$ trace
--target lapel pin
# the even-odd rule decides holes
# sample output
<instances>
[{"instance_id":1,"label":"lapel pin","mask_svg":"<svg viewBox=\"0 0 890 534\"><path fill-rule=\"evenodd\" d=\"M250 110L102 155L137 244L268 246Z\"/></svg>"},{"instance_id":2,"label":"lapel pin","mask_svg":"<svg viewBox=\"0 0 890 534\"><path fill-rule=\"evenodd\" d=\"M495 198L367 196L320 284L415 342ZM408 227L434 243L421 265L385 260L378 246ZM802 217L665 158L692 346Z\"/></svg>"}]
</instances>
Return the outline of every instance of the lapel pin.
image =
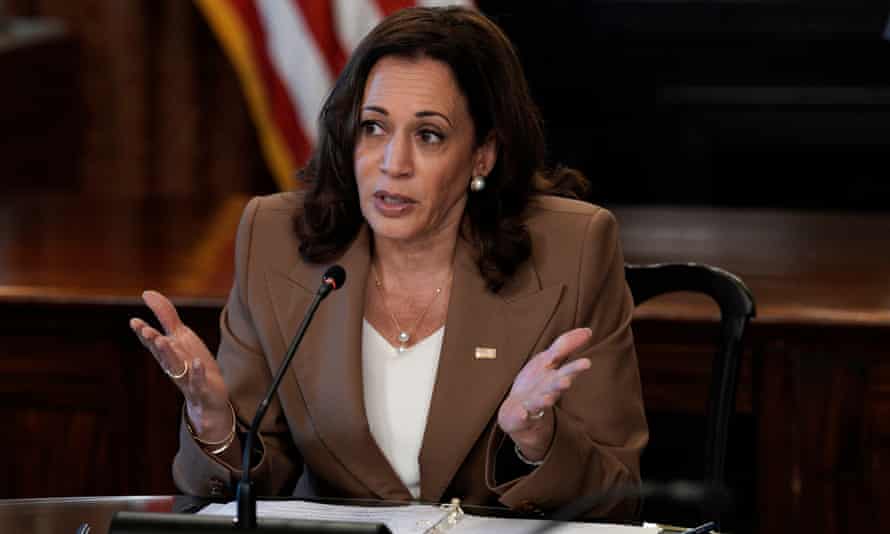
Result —
<instances>
[{"instance_id":1,"label":"lapel pin","mask_svg":"<svg viewBox=\"0 0 890 534\"><path fill-rule=\"evenodd\" d=\"M487 347L475 347L475 359L496 359L496 349Z\"/></svg>"}]
</instances>

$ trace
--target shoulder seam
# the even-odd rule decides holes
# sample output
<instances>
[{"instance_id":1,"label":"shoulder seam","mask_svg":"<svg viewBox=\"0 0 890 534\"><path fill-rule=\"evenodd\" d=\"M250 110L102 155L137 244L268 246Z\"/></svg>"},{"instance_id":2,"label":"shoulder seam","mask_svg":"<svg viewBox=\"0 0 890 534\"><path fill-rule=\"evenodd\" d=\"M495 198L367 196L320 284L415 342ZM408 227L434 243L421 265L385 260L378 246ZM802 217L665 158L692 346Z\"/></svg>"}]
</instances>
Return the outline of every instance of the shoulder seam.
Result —
<instances>
[{"instance_id":1,"label":"shoulder seam","mask_svg":"<svg viewBox=\"0 0 890 534\"><path fill-rule=\"evenodd\" d=\"M579 200L556 197L549 197L546 195L541 195L533 205L534 207L543 212L571 214L585 216L592 216L604 209L603 207L589 202Z\"/></svg>"}]
</instances>

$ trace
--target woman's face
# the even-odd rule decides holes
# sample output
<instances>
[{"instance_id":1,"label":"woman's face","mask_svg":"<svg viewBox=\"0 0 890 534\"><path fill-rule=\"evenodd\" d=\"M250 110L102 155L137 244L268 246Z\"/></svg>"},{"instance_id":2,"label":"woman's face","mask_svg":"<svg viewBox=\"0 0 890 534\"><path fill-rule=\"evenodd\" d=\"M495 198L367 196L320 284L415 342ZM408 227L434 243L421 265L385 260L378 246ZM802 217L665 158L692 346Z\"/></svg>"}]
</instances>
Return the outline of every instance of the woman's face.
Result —
<instances>
[{"instance_id":1,"label":"woman's face","mask_svg":"<svg viewBox=\"0 0 890 534\"><path fill-rule=\"evenodd\" d=\"M459 226L467 199L469 181L473 175L487 174L494 165L495 149L493 140L476 149L474 126L466 101L446 64L429 58L407 58L388 56L379 60L371 70L365 86L360 112L360 125L354 156L354 167L361 209L376 237L407 243L421 243L446 235Z\"/></svg>"}]
</instances>

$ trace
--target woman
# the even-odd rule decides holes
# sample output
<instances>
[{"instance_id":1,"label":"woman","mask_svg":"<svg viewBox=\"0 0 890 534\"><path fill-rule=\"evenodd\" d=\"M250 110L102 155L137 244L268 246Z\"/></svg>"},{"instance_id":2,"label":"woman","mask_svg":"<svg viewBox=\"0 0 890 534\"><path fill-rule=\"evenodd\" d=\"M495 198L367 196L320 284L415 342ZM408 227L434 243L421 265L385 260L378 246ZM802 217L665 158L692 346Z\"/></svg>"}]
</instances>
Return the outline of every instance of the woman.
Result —
<instances>
[{"instance_id":1,"label":"woman","mask_svg":"<svg viewBox=\"0 0 890 534\"><path fill-rule=\"evenodd\" d=\"M185 493L221 495L239 475L240 432L250 421L328 264L335 261L346 267L350 282L321 306L261 427L261 448L252 467L259 494L443 501L455 496L470 504L501 504L522 510L550 510L581 496L639 482L638 457L648 437L630 326L632 303L623 276L623 261L614 220L607 211L585 203L536 194L578 177L567 172L545 174L541 171L544 149L541 125L512 45L492 22L470 9L417 9L401 10L378 25L357 48L324 106L316 154L301 175L305 191L252 199L245 211L237 234L235 282L221 319L222 339L217 361L178 317L168 300L153 291L143 297L166 331L162 334L137 318L130 325L182 391L186 399L180 446L173 468L176 483ZM611 501L594 514L621 513Z\"/></svg>"}]
</instances>

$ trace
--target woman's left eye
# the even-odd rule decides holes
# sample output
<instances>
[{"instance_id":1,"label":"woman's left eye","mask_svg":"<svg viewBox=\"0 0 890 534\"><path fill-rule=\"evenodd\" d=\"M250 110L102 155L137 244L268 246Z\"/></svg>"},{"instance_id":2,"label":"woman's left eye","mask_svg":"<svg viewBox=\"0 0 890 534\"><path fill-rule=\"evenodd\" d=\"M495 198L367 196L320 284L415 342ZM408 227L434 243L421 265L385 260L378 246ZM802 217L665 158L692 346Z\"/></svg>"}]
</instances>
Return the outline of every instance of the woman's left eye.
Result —
<instances>
[{"instance_id":1,"label":"woman's left eye","mask_svg":"<svg viewBox=\"0 0 890 534\"><path fill-rule=\"evenodd\" d=\"M439 144L444 140L444 136L435 131L429 130L423 130L418 133L423 143L428 144Z\"/></svg>"}]
</instances>

